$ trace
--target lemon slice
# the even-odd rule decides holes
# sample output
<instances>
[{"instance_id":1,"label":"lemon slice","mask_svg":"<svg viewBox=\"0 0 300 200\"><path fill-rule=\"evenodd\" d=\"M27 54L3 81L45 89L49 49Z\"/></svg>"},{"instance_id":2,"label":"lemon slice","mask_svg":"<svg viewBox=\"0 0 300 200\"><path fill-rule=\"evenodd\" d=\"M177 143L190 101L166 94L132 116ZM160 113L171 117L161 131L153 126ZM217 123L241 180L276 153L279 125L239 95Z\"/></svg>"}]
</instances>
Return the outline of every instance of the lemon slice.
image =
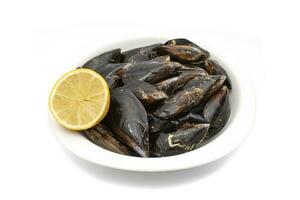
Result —
<instances>
[{"instance_id":1,"label":"lemon slice","mask_svg":"<svg viewBox=\"0 0 300 200\"><path fill-rule=\"evenodd\" d=\"M104 78L96 72L92 70L88 69L76 69L65 74L57 81L52 90L49 99L49 107L57 122L66 128L72 130L82 130L90 128L94 126L102 120L105 116L109 110L110 98L109 88Z\"/></svg>"}]
</instances>

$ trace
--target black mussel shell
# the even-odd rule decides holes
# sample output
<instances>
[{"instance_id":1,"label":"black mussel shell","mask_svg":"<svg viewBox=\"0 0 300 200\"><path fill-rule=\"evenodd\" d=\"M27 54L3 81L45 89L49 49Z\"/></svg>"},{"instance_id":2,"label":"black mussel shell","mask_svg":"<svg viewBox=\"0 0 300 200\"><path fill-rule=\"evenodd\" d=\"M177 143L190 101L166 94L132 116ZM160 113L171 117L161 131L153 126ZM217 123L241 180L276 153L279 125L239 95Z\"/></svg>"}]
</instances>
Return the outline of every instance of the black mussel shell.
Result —
<instances>
[{"instance_id":1,"label":"black mussel shell","mask_svg":"<svg viewBox=\"0 0 300 200\"><path fill-rule=\"evenodd\" d=\"M94 127L93 128L82 131L89 140L95 144L107 150L117 153L125 155L135 155L129 148L122 144L117 140L115 135L106 127L103 125L99 123Z\"/></svg>"},{"instance_id":2,"label":"black mussel shell","mask_svg":"<svg viewBox=\"0 0 300 200\"><path fill-rule=\"evenodd\" d=\"M136 96L145 106L148 105L155 103L156 103L169 97L162 91L158 89L154 86L144 81L139 81L135 82L124 86L124 87L130 89Z\"/></svg>"},{"instance_id":3,"label":"black mussel shell","mask_svg":"<svg viewBox=\"0 0 300 200\"><path fill-rule=\"evenodd\" d=\"M158 54L159 55L168 55L170 56L172 60L182 63L198 63L202 61L207 58L208 58L206 52L202 51L199 49L195 47L187 45L163 45L165 46L156 47L155 50Z\"/></svg>"},{"instance_id":4,"label":"black mussel shell","mask_svg":"<svg viewBox=\"0 0 300 200\"><path fill-rule=\"evenodd\" d=\"M164 156L171 156L181 154L193 150L197 144L202 143L206 137L209 128L209 124L194 124L189 126L176 130L178 131L167 133L157 133L151 134L151 144L150 151L152 155L161 157Z\"/></svg>"},{"instance_id":5,"label":"black mussel shell","mask_svg":"<svg viewBox=\"0 0 300 200\"><path fill-rule=\"evenodd\" d=\"M111 102L109 111L105 119L105 122L115 134L119 137L121 142L131 148L135 151L140 155L144 157L148 157L149 153L149 129L147 115L145 108L142 104L137 98L129 89L123 88L116 88L111 91Z\"/></svg>"},{"instance_id":6,"label":"black mussel shell","mask_svg":"<svg viewBox=\"0 0 300 200\"><path fill-rule=\"evenodd\" d=\"M100 68L107 64L112 63L120 63L122 58L121 51L121 49L115 49L101 54L93 58L87 62L81 67L86 68L88 68L96 71Z\"/></svg>"},{"instance_id":7,"label":"black mussel shell","mask_svg":"<svg viewBox=\"0 0 300 200\"><path fill-rule=\"evenodd\" d=\"M192 46L200 50L206 54L207 59L210 55L210 53L206 50L202 48L196 44L187 39L183 38L175 38L177 39L173 39L168 41L163 45L183 45Z\"/></svg>"},{"instance_id":8,"label":"black mussel shell","mask_svg":"<svg viewBox=\"0 0 300 200\"><path fill-rule=\"evenodd\" d=\"M225 86L226 84L229 89L232 89L232 84L229 76L225 69L215 60L209 59L205 60L200 66L201 67L207 71L210 75L225 75L226 77Z\"/></svg>"},{"instance_id":9,"label":"black mussel shell","mask_svg":"<svg viewBox=\"0 0 300 200\"><path fill-rule=\"evenodd\" d=\"M133 64L127 71L125 71L122 77L122 80L124 84L129 84L138 81L145 81L151 83L156 83L161 80L165 79L178 73L178 70L183 66L179 63L175 62L160 62L156 60L148 60L150 61L146 61Z\"/></svg>"},{"instance_id":10,"label":"black mussel shell","mask_svg":"<svg viewBox=\"0 0 300 200\"><path fill-rule=\"evenodd\" d=\"M122 53L122 62L130 62L134 63L144 61L149 60L157 56L156 52L154 51L153 50L153 49L162 45L161 43L157 43L152 45L141 47L123 52Z\"/></svg>"}]
</instances>

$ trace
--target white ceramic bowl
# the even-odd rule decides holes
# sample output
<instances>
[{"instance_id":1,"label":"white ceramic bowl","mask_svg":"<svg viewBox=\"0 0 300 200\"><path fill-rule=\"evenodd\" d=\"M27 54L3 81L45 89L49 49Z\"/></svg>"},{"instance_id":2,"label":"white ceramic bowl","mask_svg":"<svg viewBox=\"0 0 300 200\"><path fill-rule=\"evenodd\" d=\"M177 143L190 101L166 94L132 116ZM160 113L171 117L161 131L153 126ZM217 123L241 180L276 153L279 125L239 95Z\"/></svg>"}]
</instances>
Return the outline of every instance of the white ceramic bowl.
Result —
<instances>
[{"instance_id":1,"label":"white ceramic bowl","mask_svg":"<svg viewBox=\"0 0 300 200\"><path fill-rule=\"evenodd\" d=\"M233 87L230 98L232 107L232 112L229 120L219 136L211 142L204 146L196 150L183 154L169 157L155 158L142 158L120 155L106 150L94 144L80 134L77 134L60 127L51 116L50 121L53 131L62 144L70 151L79 157L86 160L99 165L120 169L134 171L169 171L189 168L202 165L219 159L234 150L244 139L251 129L255 114L255 97L254 90L251 84L243 63L237 59L233 59L229 52L224 48L219 48L217 58L223 64L232 80ZM104 48L103 51L114 48L120 48L124 50L157 42L163 42L168 39L137 39L131 38L128 40L117 43L113 43L108 47ZM216 55L213 49L209 49L209 42L207 42L205 48L213 54L211 55ZM196 43L202 45L195 37L190 39ZM221 47L222 43L219 42ZM87 57L83 55L83 58ZM225 58L231 58L227 60ZM229 61L234 60L234 62Z\"/></svg>"}]
</instances>

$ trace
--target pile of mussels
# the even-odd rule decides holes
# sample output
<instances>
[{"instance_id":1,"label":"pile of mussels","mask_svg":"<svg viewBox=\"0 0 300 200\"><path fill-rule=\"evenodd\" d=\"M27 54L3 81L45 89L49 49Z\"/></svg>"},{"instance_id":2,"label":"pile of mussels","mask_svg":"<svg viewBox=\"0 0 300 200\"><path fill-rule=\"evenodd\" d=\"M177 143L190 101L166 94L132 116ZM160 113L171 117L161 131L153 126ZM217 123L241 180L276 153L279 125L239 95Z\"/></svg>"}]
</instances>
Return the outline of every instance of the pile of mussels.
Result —
<instances>
[{"instance_id":1,"label":"pile of mussels","mask_svg":"<svg viewBox=\"0 0 300 200\"><path fill-rule=\"evenodd\" d=\"M84 135L91 141L101 147L114 152L126 155L148 157L170 156L184 153L198 148L210 142L225 125L230 115L229 91L232 87L228 75L218 62L210 58L210 53L187 39L172 39L163 44L155 44L122 52L121 49L115 49L96 56L82 66L93 70L105 77L110 88L111 96L111 102L109 111L105 119L93 128L83 131Z\"/></svg>"}]
</instances>

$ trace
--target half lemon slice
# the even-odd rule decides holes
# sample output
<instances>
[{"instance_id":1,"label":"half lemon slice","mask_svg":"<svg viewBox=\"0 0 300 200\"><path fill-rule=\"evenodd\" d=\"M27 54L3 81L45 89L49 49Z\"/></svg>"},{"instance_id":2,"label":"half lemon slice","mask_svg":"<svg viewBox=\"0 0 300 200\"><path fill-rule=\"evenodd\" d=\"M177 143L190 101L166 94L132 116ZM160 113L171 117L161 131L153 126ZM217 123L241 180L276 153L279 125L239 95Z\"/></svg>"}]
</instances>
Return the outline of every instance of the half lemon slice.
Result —
<instances>
[{"instance_id":1,"label":"half lemon slice","mask_svg":"<svg viewBox=\"0 0 300 200\"><path fill-rule=\"evenodd\" d=\"M110 101L110 97L109 88L104 78L96 72L92 70L88 69L84 69L80 68L69 72L65 74L57 81L52 90L49 99L49 106L50 110L57 121L60 124L66 128L72 130L81 130L88 129L94 126L102 120L106 115L109 109Z\"/></svg>"}]
</instances>

